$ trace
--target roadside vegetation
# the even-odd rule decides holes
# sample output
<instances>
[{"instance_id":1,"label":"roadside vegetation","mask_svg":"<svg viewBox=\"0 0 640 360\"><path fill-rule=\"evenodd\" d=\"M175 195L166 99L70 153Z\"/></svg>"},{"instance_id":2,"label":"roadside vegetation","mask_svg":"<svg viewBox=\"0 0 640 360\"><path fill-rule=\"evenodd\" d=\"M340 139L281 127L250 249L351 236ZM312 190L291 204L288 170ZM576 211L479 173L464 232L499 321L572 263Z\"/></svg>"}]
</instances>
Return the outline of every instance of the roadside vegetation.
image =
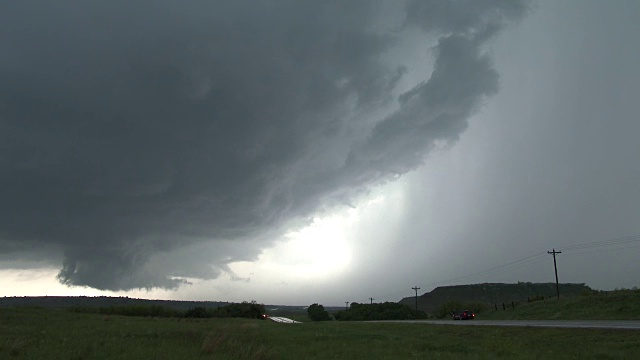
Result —
<instances>
[{"instance_id":1,"label":"roadside vegetation","mask_svg":"<svg viewBox=\"0 0 640 360\"><path fill-rule=\"evenodd\" d=\"M500 307L482 312L479 318L484 319L514 319L531 320L535 319L544 320L575 320L586 319L595 320L599 319L606 320L640 320L640 289L622 289L613 291L585 291L581 295L570 297L562 297L558 299L554 297L542 299L528 303L520 303L508 304L504 310Z\"/></svg>"},{"instance_id":2,"label":"roadside vegetation","mask_svg":"<svg viewBox=\"0 0 640 360\"><path fill-rule=\"evenodd\" d=\"M327 321L332 320L331 316L329 314L325 309L323 305L320 305L316 303L314 303L307 308L307 314L308 318L312 321Z\"/></svg>"},{"instance_id":3,"label":"roadside vegetation","mask_svg":"<svg viewBox=\"0 0 640 360\"><path fill-rule=\"evenodd\" d=\"M106 315L139 316L137 317L171 317L194 318L247 318L256 319L261 317L265 312L264 306L255 302L242 302L214 308L196 307L183 311L163 306L153 305L134 305L120 306L98 307L75 307L69 308L69 311L80 313L88 313Z\"/></svg>"},{"instance_id":4,"label":"roadside vegetation","mask_svg":"<svg viewBox=\"0 0 640 360\"><path fill-rule=\"evenodd\" d=\"M433 290L418 297L418 308L428 313L434 313L438 312L442 305L453 300L462 301L463 303L478 304L489 304L493 306L497 304L516 302L525 302L534 298L550 297L556 294L556 283L541 283L519 282L517 283L487 283L445 286L438 287ZM568 297L577 296L584 292L594 291L583 283L579 284L569 283L559 283L560 293ZM412 296L401 299L400 303L407 305L413 308L415 303L415 297Z\"/></svg>"},{"instance_id":5,"label":"roadside vegetation","mask_svg":"<svg viewBox=\"0 0 640 360\"><path fill-rule=\"evenodd\" d=\"M568 329L502 328L473 326L469 327L438 325L325 321L300 324L282 324L254 319L222 318L137 317L80 313L63 310L28 308L1 308L0 313L0 358L7 359L205 359L398 359L425 358L460 359L538 359L542 358L565 359L634 359L640 349L639 331Z\"/></svg>"},{"instance_id":6,"label":"roadside vegetation","mask_svg":"<svg viewBox=\"0 0 640 360\"><path fill-rule=\"evenodd\" d=\"M361 304L353 302L348 309L338 312L334 314L335 319L341 321L360 321L383 320L403 320L424 319L428 318L427 314L421 311L416 311L408 306L403 304L390 302L370 304Z\"/></svg>"}]
</instances>

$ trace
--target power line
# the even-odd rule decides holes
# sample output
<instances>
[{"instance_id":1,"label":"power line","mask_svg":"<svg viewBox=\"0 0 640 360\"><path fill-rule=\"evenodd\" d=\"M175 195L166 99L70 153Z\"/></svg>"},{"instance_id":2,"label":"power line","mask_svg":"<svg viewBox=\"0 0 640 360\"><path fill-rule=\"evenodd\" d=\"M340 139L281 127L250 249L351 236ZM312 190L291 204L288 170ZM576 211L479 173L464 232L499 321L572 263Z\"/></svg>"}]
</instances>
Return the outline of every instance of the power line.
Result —
<instances>
[{"instance_id":1,"label":"power line","mask_svg":"<svg viewBox=\"0 0 640 360\"><path fill-rule=\"evenodd\" d=\"M612 239L596 241L588 243L584 243L571 245L559 248L563 251L568 251L582 249L597 247L600 247L625 244L640 241L640 235L634 235L630 236Z\"/></svg>"},{"instance_id":2,"label":"power line","mask_svg":"<svg viewBox=\"0 0 640 360\"><path fill-rule=\"evenodd\" d=\"M487 269L474 273L429 284L430 285L435 285L454 282L454 281L471 278L483 275L487 275L495 273L499 271L507 270L511 270L543 261L542 260L546 257L544 252L539 253L498 266ZM635 235L624 237L598 241L587 243L575 244L560 248L561 251L570 252L576 250L586 249L596 247L600 247L626 244L640 241L640 235ZM570 253L566 255L575 255L582 254L584 253ZM600 250L603 251L612 251L617 249L613 249L611 250ZM640 247L640 246L627 247L629 248ZM627 248L619 248L623 250Z\"/></svg>"},{"instance_id":3,"label":"power line","mask_svg":"<svg viewBox=\"0 0 640 360\"><path fill-rule=\"evenodd\" d=\"M574 252L572 251L594 248L628 244L636 242L640 242L640 234L637 235L591 242L574 244L559 248L560 252L553 249L553 252L540 252L502 265L489 268L481 271L436 282L429 283L428 286L435 285L449 284L456 281L494 274L498 272L517 269L544 261L546 255L554 253L558 254L562 251L566 252L565 256L569 256L605 252L636 248L640 247L640 245L609 249L602 249L593 251L581 252ZM408 290L400 290L400 291L392 293L379 297L380 298L387 299L393 295L406 294ZM559 295L559 286L556 278L557 292ZM417 290L413 288L416 292L416 304L417 302Z\"/></svg>"},{"instance_id":4,"label":"power line","mask_svg":"<svg viewBox=\"0 0 640 360\"><path fill-rule=\"evenodd\" d=\"M503 265L491 268L478 272L466 275L437 282L430 283L427 285L435 285L454 282L458 280L471 278L483 275L487 275L493 273L504 270L509 270L518 268L540 262L546 258L546 253L542 252L517 260L513 261ZM386 299L394 295L403 294L407 294L409 290L401 290L396 292L377 297L379 298Z\"/></svg>"},{"instance_id":5,"label":"power line","mask_svg":"<svg viewBox=\"0 0 640 360\"><path fill-rule=\"evenodd\" d=\"M492 275L498 273L509 271L533 264L544 260L545 256L542 252L534 257L514 263L507 264L489 271L485 271L472 275L467 278L475 278L473 277Z\"/></svg>"},{"instance_id":6,"label":"power line","mask_svg":"<svg viewBox=\"0 0 640 360\"><path fill-rule=\"evenodd\" d=\"M506 270L513 270L517 269L537 263L544 261L546 258L545 256L541 255L541 256L534 259L529 260L518 264L516 264L507 268Z\"/></svg>"},{"instance_id":7,"label":"power line","mask_svg":"<svg viewBox=\"0 0 640 360\"><path fill-rule=\"evenodd\" d=\"M606 252L622 250L637 248L640 248L640 245L634 245L636 246L623 247L621 248L605 249L590 251L588 251L573 253L566 254L565 256L570 256L588 254L592 254Z\"/></svg>"},{"instance_id":8,"label":"power line","mask_svg":"<svg viewBox=\"0 0 640 360\"><path fill-rule=\"evenodd\" d=\"M429 285L433 285L445 283L450 283L459 280L482 275L486 275L492 273L525 263L532 261L536 261L545 257L545 252L541 252L536 254L520 259L498 266L483 270L478 272L449 279L429 284Z\"/></svg>"},{"instance_id":9,"label":"power line","mask_svg":"<svg viewBox=\"0 0 640 360\"><path fill-rule=\"evenodd\" d=\"M392 293L387 294L383 296L379 296L378 298L387 299L393 295L404 294L408 293L408 290L400 290L400 291Z\"/></svg>"}]
</instances>

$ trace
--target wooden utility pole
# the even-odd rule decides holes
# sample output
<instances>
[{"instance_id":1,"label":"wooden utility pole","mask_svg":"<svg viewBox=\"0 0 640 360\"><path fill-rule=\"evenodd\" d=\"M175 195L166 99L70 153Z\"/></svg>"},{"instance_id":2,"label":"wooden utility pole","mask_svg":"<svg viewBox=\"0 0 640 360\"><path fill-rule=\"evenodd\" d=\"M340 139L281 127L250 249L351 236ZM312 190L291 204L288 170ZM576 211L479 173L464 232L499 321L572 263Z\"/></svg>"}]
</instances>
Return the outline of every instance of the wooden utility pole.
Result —
<instances>
[{"instance_id":1,"label":"wooden utility pole","mask_svg":"<svg viewBox=\"0 0 640 360\"><path fill-rule=\"evenodd\" d=\"M416 286L411 288L414 290L415 290L416 295L415 296L415 310L417 313L417 311L418 298L417 291L421 288Z\"/></svg>"},{"instance_id":2,"label":"wooden utility pole","mask_svg":"<svg viewBox=\"0 0 640 360\"><path fill-rule=\"evenodd\" d=\"M557 270L556 258L556 254L561 254L561 252L559 251L555 251L555 247L552 252L548 252L548 254L552 254L553 256L554 261L554 265L556 284L557 296L558 300L560 298L559 287L558 277Z\"/></svg>"},{"instance_id":3,"label":"wooden utility pole","mask_svg":"<svg viewBox=\"0 0 640 360\"><path fill-rule=\"evenodd\" d=\"M374 298L370 297L369 299L370 299L372 305Z\"/></svg>"}]
</instances>

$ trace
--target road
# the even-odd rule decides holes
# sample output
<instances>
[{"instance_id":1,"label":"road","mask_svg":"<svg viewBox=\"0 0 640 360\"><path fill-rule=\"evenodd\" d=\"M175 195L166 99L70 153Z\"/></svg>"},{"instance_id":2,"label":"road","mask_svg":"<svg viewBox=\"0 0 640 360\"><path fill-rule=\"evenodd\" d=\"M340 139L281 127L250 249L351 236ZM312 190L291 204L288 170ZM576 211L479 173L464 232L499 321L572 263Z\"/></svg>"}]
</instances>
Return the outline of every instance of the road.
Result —
<instances>
[{"instance_id":1,"label":"road","mask_svg":"<svg viewBox=\"0 0 640 360\"><path fill-rule=\"evenodd\" d=\"M451 320L399 320L377 321L380 322L395 322L406 323L429 324L446 325L469 326L492 326L515 327L529 327L574 328L615 329L640 330L640 320L477 320L461 320L457 321Z\"/></svg>"},{"instance_id":2,"label":"road","mask_svg":"<svg viewBox=\"0 0 640 360\"><path fill-rule=\"evenodd\" d=\"M274 321L274 322L283 323L299 324L300 322L287 318L283 317L270 317L267 319Z\"/></svg>"}]
</instances>

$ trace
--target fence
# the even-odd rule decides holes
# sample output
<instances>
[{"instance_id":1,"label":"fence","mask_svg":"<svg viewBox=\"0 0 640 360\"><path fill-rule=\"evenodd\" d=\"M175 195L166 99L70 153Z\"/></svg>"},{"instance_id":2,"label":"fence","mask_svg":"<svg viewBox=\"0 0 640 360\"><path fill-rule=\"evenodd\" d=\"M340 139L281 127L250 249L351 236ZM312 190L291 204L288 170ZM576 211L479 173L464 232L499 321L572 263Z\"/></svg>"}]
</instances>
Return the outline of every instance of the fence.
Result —
<instances>
[{"instance_id":1,"label":"fence","mask_svg":"<svg viewBox=\"0 0 640 360\"><path fill-rule=\"evenodd\" d=\"M509 309L509 308L514 309L518 306L526 303L530 303L540 301L544 302L546 298L547 299L551 298L555 298L555 296L546 296L548 297L537 295L534 297L527 297L526 300L522 299L523 300L511 300L507 302L498 302L493 304L494 311L501 311L499 310L505 311ZM582 296L606 296L610 293L607 291L594 291L587 294L582 294Z\"/></svg>"}]
</instances>

